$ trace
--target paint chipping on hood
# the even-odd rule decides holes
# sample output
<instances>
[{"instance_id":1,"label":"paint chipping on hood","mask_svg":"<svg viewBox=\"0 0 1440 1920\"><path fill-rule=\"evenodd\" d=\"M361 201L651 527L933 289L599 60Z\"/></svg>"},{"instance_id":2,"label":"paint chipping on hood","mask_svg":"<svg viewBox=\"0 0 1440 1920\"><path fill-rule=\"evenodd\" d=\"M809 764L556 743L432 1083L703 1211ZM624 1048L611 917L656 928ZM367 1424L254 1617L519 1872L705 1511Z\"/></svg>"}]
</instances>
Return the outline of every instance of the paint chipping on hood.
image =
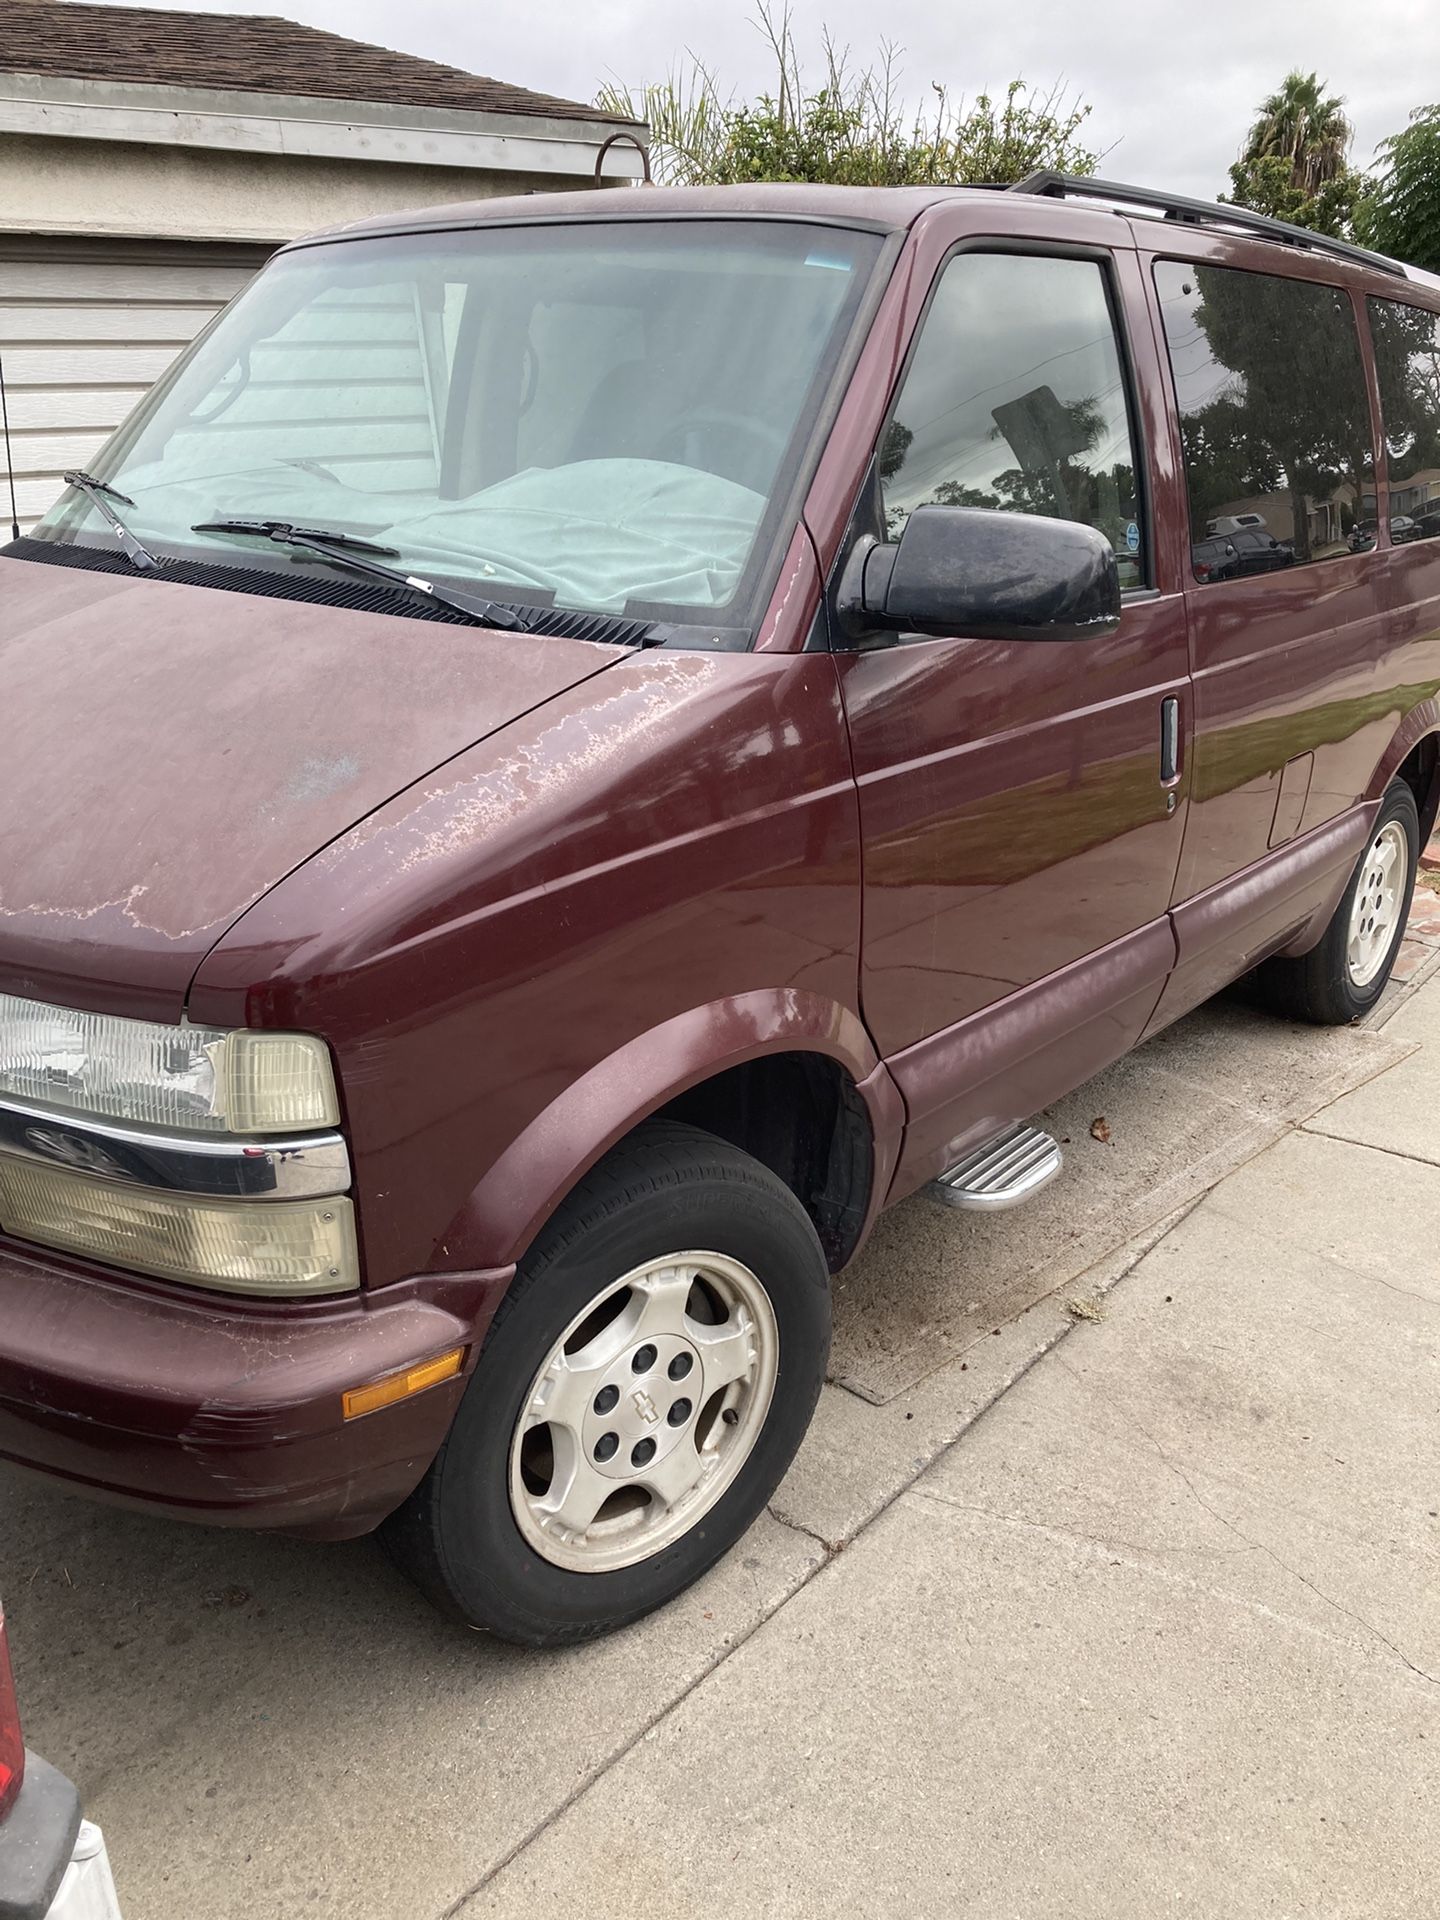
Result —
<instances>
[{"instance_id":1,"label":"paint chipping on hood","mask_svg":"<svg viewBox=\"0 0 1440 1920\"><path fill-rule=\"evenodd\" d=\"M362 823L328 847L319 864L333 867L383 835L390 869L399 877L464 851L476 855L523 816L561 802L569 792L602 791L605 768L622 766L665 719L716 680L716 662L705 656L655 654L633 671L611 675L578 704L557 705L553 720L541 715L511 747L498 743L493 760L478 772L469 767L454 779L427 782L417 789L412 800Z\"/></svg>"},{"instance_id":2,"label":"paint chipping on hood","mask_svg":"<svg viewBox=\"0 0 1440 1920\"><path fill-rule=\"evenodd\" d=\"M178 1017L193 971L224 929L289 872L403 789L540 704L626 657L623 651L580 641L513 635L0 558L0 710L5 716L5 751L0 757L0 989L144 1017Z\"/></svg>"}]
</instances>

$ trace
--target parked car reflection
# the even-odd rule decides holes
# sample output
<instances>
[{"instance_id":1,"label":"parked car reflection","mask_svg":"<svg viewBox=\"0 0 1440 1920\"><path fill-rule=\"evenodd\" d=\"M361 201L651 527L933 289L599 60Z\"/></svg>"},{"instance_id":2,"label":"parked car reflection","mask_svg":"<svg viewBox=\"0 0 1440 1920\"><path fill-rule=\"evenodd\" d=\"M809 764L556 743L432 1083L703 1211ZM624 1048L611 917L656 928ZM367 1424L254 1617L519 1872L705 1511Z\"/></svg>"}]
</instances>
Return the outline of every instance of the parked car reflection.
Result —
<instances>
[{"instance_id":1,"label":"parked car reflection","mask_svg":"<svg viewBox=\"0 0 1440 1920\"><path fill-rule=\"evenodd\" d=\"M1293 565L1295 558L1293 542L1277 540L1262 528L1244 527L1223 535L1196 542L1192 547L1192 566L1197 580L1208 582L1269 572Z\"/></svg>"},{"instance_id":2,"label":"parked car reflection","mask_svg":"<svg viewBox=\"0 0 1440 1920\"><path fill-rule=\"evenodd\" d=\"M1432 521L1428 528L1424 528L1414 519L1402 513L1391 517L1389 523L1391 545L1403 544L1440 531L1440 520ZM1351 552L1363 552L1372 549L1377 543L1378 523L1374 519L1357 521L1349 537L1348 545Z\"/></svg>"}]
</instances>

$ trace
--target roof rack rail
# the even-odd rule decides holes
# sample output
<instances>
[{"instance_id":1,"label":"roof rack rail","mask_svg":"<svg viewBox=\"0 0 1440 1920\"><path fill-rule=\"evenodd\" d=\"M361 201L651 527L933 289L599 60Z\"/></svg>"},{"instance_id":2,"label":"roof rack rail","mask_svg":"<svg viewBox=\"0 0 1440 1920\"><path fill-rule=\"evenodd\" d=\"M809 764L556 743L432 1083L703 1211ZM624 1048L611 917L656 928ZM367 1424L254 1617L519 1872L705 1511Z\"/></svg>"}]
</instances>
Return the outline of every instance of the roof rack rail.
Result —
<instances>
[{"instance_id":1,"label":"roof rack rail","mask_svg":"<svg viewBox=\"0 0 1440 1920\"><path fill-rule=\"evenodd\" d=\"M1092 198L1159 212L1168 220L1199 226L1223 225L1294 246L1336 256L1403 278L1409 278L1403 265L1385 256L1352 243L1336 239L1242 208L1096 178L1071 175L1053 170L1041 170L1011 185L1008 191L1057 198Z\"/></svg>"}]
</instances>

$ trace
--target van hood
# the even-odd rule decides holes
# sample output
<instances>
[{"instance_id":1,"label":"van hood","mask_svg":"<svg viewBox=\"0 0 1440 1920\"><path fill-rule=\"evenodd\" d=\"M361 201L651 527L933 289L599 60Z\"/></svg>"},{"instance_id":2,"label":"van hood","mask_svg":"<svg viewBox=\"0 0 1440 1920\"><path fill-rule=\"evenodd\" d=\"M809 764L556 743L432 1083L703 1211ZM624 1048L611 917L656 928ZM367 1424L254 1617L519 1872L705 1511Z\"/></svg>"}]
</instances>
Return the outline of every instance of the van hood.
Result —
<instances>
[{"instance_id":1,"label":"van hood","mask_svg":"<svg viewBox=\"0 0 1440 1920\"><path fill-rule=\"evenodd\" d=\"M191 978L207 951L246 909L313 853L437 766L543 703L627 657L624 649L575 640L511 634L0 557L0 990L97 1011L168 1020L180 1017Z\"/></svg>"}]
</instances>

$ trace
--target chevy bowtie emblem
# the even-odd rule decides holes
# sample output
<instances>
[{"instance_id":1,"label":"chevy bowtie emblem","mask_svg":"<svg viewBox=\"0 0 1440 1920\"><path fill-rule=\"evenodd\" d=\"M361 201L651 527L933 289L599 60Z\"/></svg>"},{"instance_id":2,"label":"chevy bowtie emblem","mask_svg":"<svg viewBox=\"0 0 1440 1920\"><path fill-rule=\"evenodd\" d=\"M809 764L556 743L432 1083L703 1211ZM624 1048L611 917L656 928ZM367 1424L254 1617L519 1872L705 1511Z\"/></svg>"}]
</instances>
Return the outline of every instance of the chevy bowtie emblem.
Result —
<instances>
[{"instance_id":1,"label":"chevy bowtie emblem","mask_svg":"<svg viewBox=\"0 0 1440 1920\"><path fill-rule=\"evenodd\" d=\"M655 1425L660 1417L658 1408L649 1394L644 1389L636 1389L632 1395L632 1401L640 1417L649 1425Z\"/></svg>"}]
</instances>

